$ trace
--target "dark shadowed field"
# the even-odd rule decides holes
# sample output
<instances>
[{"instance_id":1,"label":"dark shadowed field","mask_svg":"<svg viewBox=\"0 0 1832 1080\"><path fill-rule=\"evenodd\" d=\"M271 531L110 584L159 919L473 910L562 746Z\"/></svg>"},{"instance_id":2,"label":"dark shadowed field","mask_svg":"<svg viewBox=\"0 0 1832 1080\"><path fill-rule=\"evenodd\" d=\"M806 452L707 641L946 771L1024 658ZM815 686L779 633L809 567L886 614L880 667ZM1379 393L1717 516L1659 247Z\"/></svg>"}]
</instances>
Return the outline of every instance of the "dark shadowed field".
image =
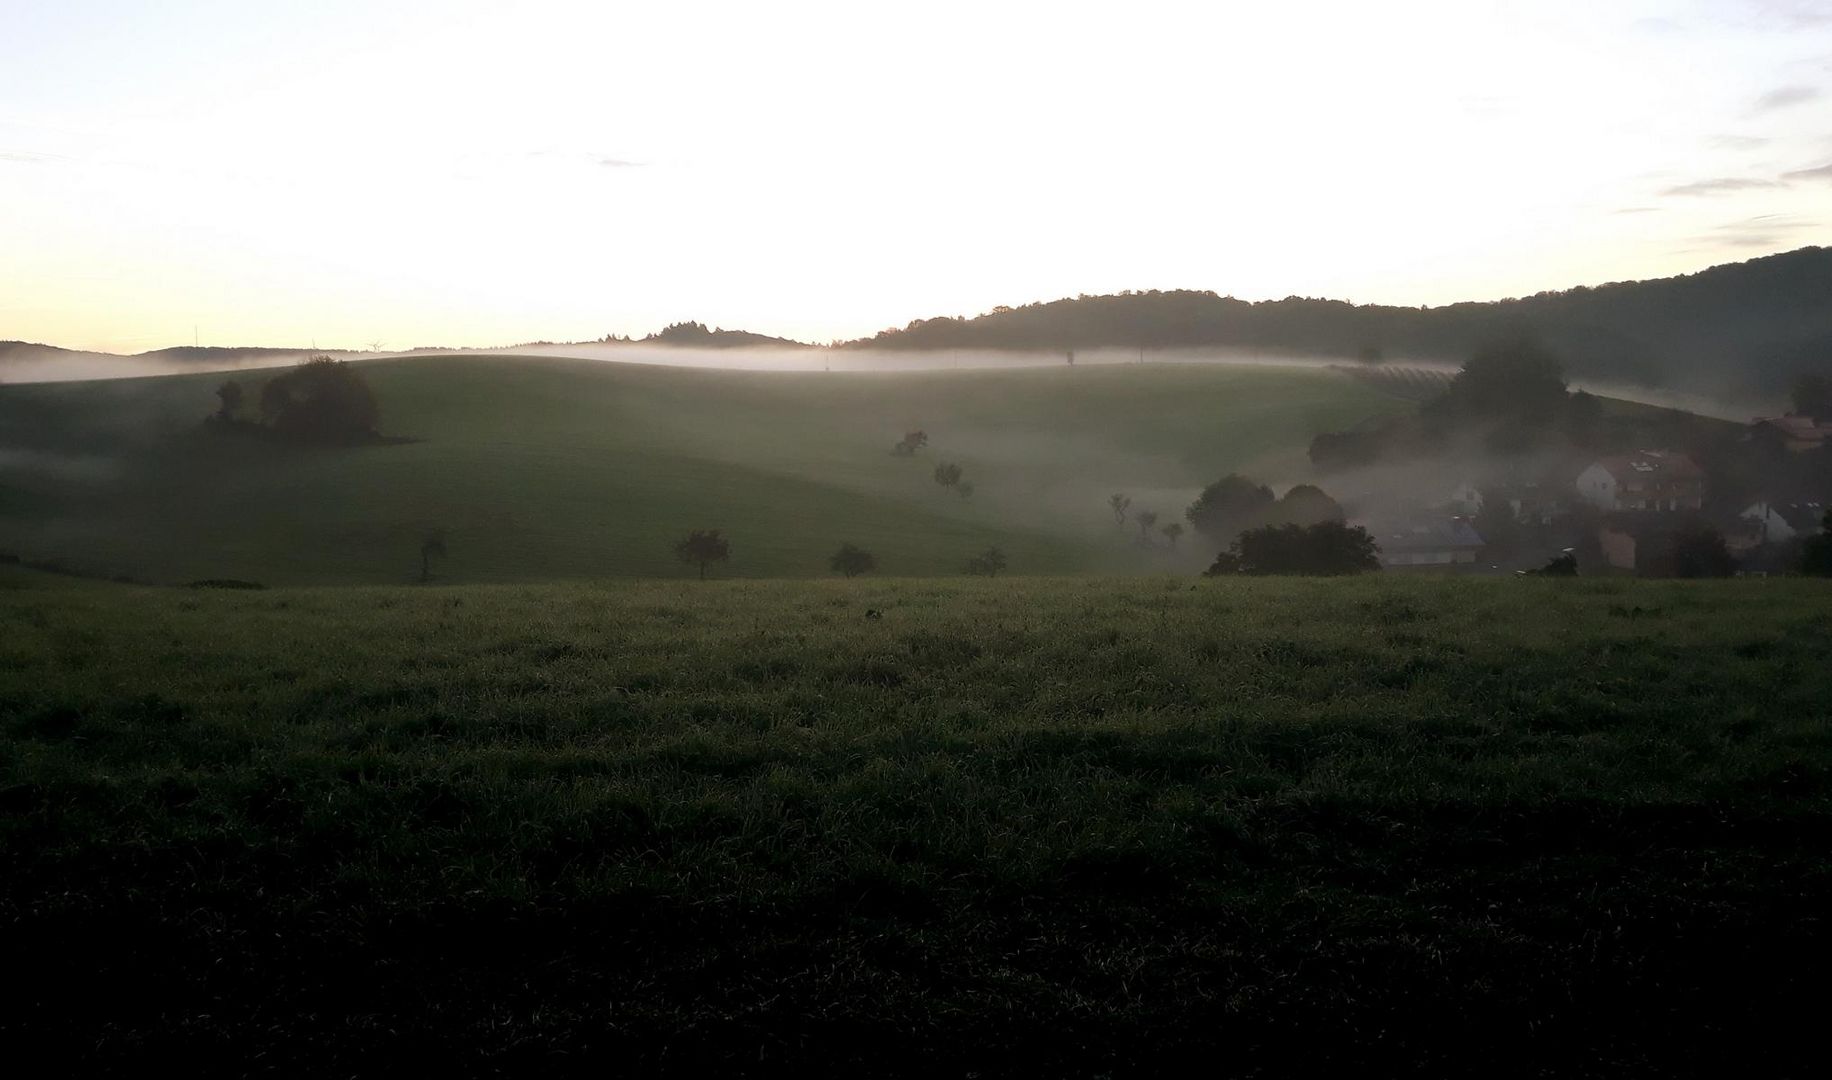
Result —
<instances>
[{"instance_id":1,"label":"dark shadowed field","mask_svg":"<svg viewBox=\"0 0 1832 1080\"><path fill-rule=\"evenodd\" d=\"M1831 590L1808 583L1501 580L1080 580L740 582L216 592L78 584L14 569L0 578L0 947L7 960L0 1041L94 1071L167 1059L204 1074L548 1073L1022 1075L1281 1074L1319 1068L1449 1075L1803 1075L1817 1071L1832 893Z\"/></svg>"}]
</instances>

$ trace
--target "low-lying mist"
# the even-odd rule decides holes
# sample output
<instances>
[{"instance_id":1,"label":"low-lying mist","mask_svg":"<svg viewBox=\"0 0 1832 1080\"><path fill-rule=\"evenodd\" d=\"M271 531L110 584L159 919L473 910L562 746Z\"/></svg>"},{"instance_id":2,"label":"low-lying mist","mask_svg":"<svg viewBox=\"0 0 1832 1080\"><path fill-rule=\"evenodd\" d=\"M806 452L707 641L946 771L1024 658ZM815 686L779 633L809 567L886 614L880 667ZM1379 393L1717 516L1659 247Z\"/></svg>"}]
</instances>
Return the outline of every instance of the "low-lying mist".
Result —
<instances>
[{"instance_id":1,"label":"low-lying mist","mask_svg":"<svg viewBox=\"0 0 1832 1080\"><path fill-rule=\"evenodd\" d=\"M1018 369L1147 364L1217 365L1308 369L1357 366L1339 357L1294 355L1211 348L1161 349L1108 348L1054 351L955 349L929 351L807 348L699 348L665 345L590 342L566 344L536 344L487 349L450 349L375 353L313 350L244 352L232 349L204 350L207 355L177 358L162 352L125 356L18 344L0 355L0 382L24 383L85 381L291 366L312 355L328 355L340 360L373 361L415 356L530 356L732 371L867 373ZM1573 379L1570 386L1604 396L1739 421L1782 410L1782 402L1749 395L1709 395L1661 389L1608 380ZM1393 357L1379 366L1453 373L1458 365L1439 360Z\"/></svg>"}]
</instances>

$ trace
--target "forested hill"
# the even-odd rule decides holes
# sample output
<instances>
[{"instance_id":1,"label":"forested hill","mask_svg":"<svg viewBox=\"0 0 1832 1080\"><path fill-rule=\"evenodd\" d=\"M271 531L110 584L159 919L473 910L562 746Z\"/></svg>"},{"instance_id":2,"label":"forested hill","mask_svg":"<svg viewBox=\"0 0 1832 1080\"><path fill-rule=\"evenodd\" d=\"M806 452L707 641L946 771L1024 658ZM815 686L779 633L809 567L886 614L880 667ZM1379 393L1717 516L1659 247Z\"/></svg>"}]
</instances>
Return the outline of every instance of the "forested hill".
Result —
<instances>
[{"instance_id":1,"label":"forested hill","mask_svg":"<svg viewBox=\"0 0 1832 1080\"><path fill-rule=\"evenodd\" d=\"M903 349L967 348L1066 349L1111 346L1137 347L1224 346L1321 355L1462 359L1478 344L1500 335L1530 331L1561 356L1574 374L1633 379L1651 384L1698 389L1777 389L1803 369L1832 366L1832 248L1809 247L1672 278L1582 287L1517 299L1421 309L1296 298L1253 303L1199 291L1140 292L1091 296L999 309L977 317L920 320L848 346Z\"/></svg>"},{"instance_id":2,"label":"forested hill","mask_svg":"<svg viewBox=\"0 0 1832 1080\"><path fill-rule=\"evenodd\" d=\"M810 348L807 343L744 331L707 328L702 322L684 322L670 325L660 332L650 334L641 339L641 343L704 348L758 347L797 348Z\"/></svg>"}]
</instances>

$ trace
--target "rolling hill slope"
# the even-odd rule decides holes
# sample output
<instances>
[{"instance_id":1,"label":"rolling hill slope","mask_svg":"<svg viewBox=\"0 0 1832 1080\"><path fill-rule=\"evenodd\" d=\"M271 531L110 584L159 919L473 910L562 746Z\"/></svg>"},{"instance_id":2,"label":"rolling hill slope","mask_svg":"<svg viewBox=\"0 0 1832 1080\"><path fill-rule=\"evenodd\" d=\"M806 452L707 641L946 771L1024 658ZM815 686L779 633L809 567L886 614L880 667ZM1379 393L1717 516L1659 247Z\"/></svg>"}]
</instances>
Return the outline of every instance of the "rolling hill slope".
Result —
<instances>
[{"instance_id":1,"label":"rolling hill slope","mask_svg":"<svg viewBox=\"0 0 1832 1080\"><path fill-rule=\"evenodd\" d=\"M1146 555L1125 541L1103 503L1116 490L1172 520L1202 484L1238 467L1286 484L1305 476L1304 449L1310 436L1409 406L1331 371L1297 369L1164 367L912 373L758 374L525 358L422 357L364 365L383 406L385 431L423 441L357 449L305 449L202 432L221 374L0 388L0 551L158 583L227 576L276 583L400 582L417 573L419 539L432 528L446 530L451 557L436 569L448 581L516 581L615 576L682 576L670 544L689 528L723 528L733 540L732 561L718 572L735 576L817 576L841 540L872 549L889 575L956 573L967 555L997 543L1020 573L1190 568L1212 552ZM938 461L958 462L978 491L965 500L932 482ZM894 457L888 449L909 428L925 428L933 445L915 459Z\"/></svg>"}]
</instances>

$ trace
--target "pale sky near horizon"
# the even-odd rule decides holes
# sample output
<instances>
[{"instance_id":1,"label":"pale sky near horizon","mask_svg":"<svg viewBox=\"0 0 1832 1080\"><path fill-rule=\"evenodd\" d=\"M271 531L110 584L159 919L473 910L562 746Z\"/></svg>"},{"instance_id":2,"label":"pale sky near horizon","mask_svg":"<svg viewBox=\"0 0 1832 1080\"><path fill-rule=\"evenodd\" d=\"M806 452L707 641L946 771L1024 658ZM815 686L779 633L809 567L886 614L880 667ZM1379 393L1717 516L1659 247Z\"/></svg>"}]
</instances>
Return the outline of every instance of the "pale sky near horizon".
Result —
<instances>
[{"instance_id":1,"label":"pale sky near horizon","mask_svg":"<svg viewBox=\"0 0 1832 1080\"><path fill-rule=\"evenodd\" d=\"M817 341L860 336L913 319L1120 289L1197 288L1258 300L1299 294L1377 303L1434 304L1677 273L1832 240L1832 0L1240 3L679 3L0 0L0 337L115 351L202 344L409 348L638 335L683 319Z\"/></svg>"}]
</instances>

